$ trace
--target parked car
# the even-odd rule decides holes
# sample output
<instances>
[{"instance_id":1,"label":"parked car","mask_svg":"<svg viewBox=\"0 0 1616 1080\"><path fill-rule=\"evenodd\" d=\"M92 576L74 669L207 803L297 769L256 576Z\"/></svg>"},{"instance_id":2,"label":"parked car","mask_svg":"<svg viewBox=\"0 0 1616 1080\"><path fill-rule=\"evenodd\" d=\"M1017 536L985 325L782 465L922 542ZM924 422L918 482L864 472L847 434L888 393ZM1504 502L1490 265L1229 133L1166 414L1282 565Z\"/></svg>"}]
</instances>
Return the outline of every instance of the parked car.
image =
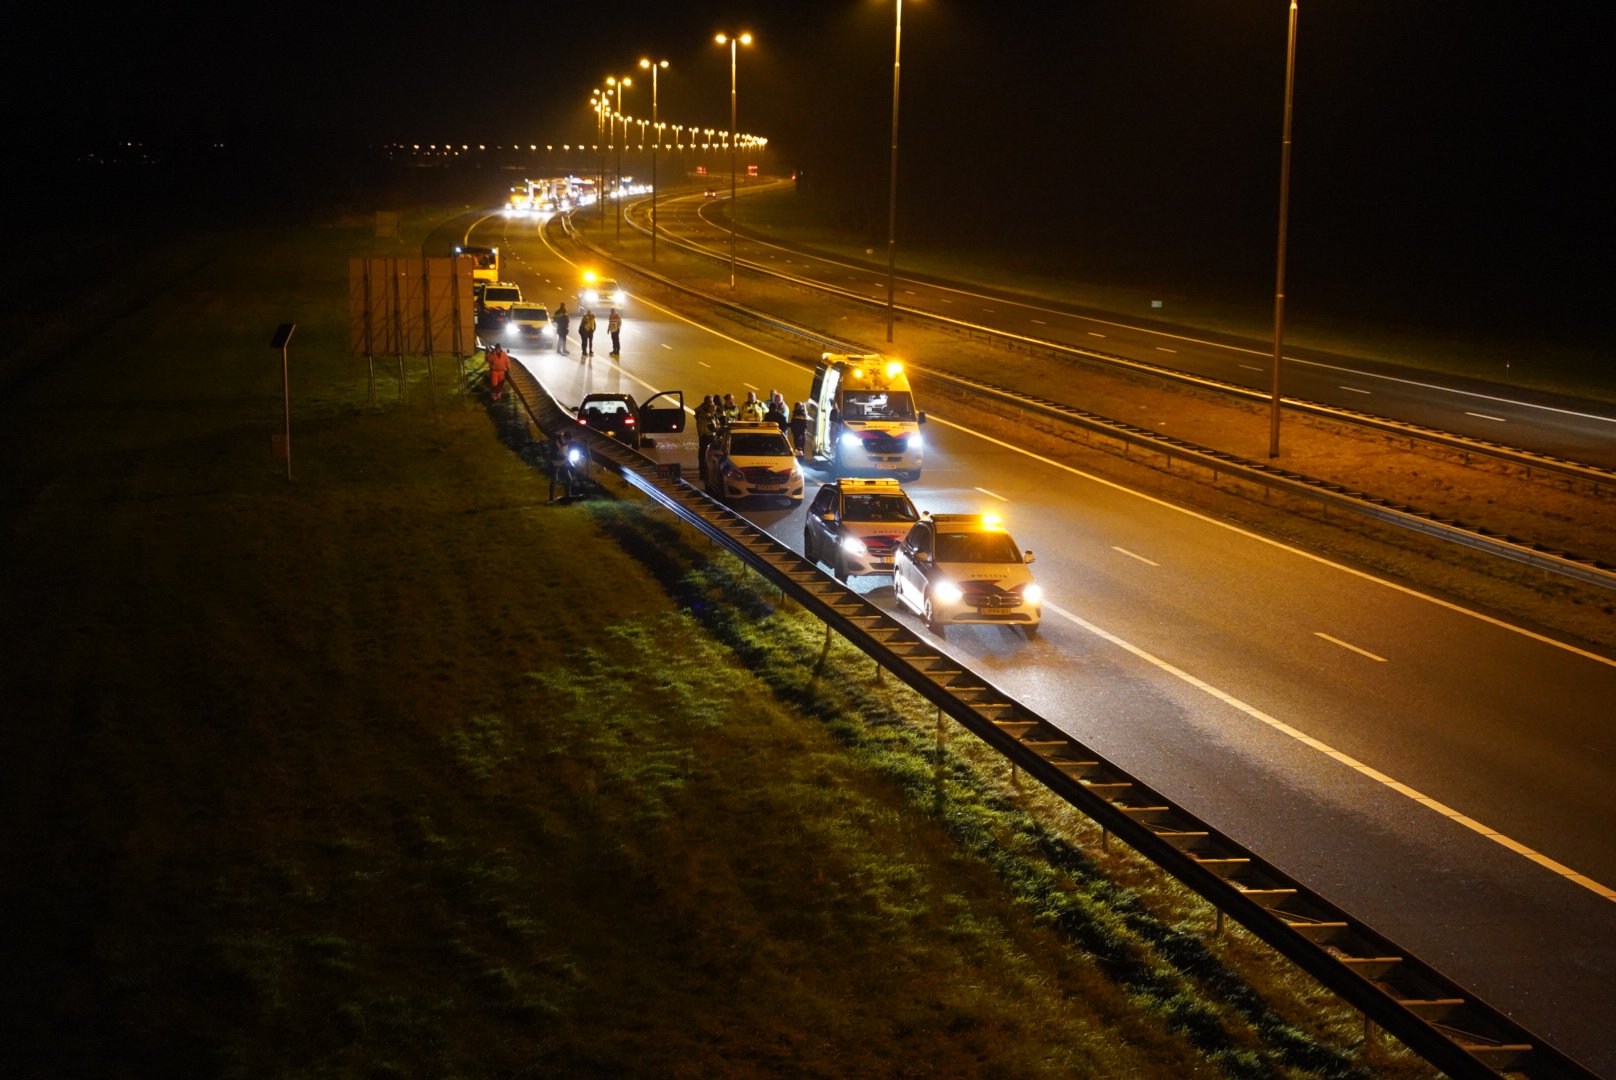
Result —
<instances>
[{"instance_id":1,"label":"parked car","mask_svg":"<svg viewBox=\"0 0 1616 1080\"><path fill-rule=\"evenodd\" d=\"M630 394L594 393L585 396L575 412L578 422L633 448L651 445L650 434L675 433L684 431L686 417L682 391L662 391L639 406Z\"/></svg>"},{"instance_id":2,"label":"parked car","mask_svg":"<svg viewBox=\"0 0 1616 1080\"><path fill-rule=\"evenodd\" d=\"M804 490L803 472L787 435L774 423L736 422L720 428L707 450L708 491L720 500L731 502L750 497L779 498L790 504L801 503Z\"/></svg>"},{"instance_id":3,"label":"parked car","mask_svg":"<svg viewBox=\"0 0 1616 1080\"><path fill-rule=\"evenodd\" d=\"M898 601L921 616L932 631L943 637L947 625L961 623L995 623L1019 626L1028 638L1034 637L1040 624L1042 592L1028 567L1035 559L1032 551L1020 551L996 515L939 514L922 516L909 530L894 557L894 590Z\"/></svg>"},{"instance_id":4,"label":"parked car","mask_svg":"<svg viewBox=\"0 0 1616 1080\"><path fill-rule=\"evenodd\" d=\"M810 505L804 524L804 557L831 567L833 575L844 580L852 576L893 573L895 550L919 515L912 502L896 480L840 478L822 486Z\"/></svg>"},{"instance_id":5,"label":"parked car","mask_svg":"<svg viewBox=\"0 0 1616 1080\"><path fill-rule=\"evenodd\" d=\"M524 301L512 304L507 314L502 337L508 342L519 342L539 344L554 343L555 329L551 322L549 310L542 305Z\"/></svg>"},{"instance_id":6,"label":"parked car","mask_svg":"<svg viewBox=\"0 0 1616 1080\"><path fill-rule=\"evenodd\" d=\"M477 322L479 327L499 327L506 317L511 306L522 301L523 297L519 285L507 282L493 282L485 285L477 299Z\"/></svg>"}]
</instances>

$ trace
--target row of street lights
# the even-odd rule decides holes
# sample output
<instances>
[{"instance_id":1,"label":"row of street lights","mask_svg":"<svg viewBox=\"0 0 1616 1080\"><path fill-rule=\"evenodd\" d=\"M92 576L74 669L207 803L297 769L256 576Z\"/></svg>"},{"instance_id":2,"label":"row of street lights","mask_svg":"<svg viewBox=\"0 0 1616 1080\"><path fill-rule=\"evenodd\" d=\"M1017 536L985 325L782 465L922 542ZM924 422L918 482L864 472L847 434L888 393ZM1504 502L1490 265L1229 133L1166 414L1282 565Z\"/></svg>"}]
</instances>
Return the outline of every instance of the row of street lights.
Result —
<instances>
[{"instance_id":1,"label":"row of street lights","mask_svg":"<svg viewBox=\"0 0 1616 1080\"><path fill-rule=\"evenodd\" d=\"M1282 144L1271 387L1270 458L1279 456L1281 380L1292 112L1297 15L1297 0L1290 0ZM887 312L886 341L894 341L897 189L902 10L903 0L894 0L894 53L892 91L887 254ZM737 78L738 46L752 44L752 34L721 32L714 36L717 44L730 47L731 70L729 143L731 172L730 287L736 289L738 205L737 122ZM653 127L659 147L662 133L657 111L657 71L668 67L668 61L641 59L639 67L653 72ZM657 185L655 147L652 152L652 261L656 259ZM617 113L621 113L621 91L631 80L608 78L606 83L616 90ZM604 194L604 146L599 190ZM621 176L621 150L619 146L617 175ZM618 237L620 241L621 215L618 216ZM604 109L604 95L600 95L599 107Z\"/></svg>"}]
</instances>

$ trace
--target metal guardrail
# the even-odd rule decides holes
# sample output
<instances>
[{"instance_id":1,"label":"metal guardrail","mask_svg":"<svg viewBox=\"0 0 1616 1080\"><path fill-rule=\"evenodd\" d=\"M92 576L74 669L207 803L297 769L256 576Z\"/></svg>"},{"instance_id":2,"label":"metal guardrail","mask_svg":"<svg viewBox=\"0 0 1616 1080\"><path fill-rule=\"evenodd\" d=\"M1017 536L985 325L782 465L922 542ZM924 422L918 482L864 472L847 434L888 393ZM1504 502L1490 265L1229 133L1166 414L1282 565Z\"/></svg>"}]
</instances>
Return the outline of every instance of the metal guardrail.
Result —
<instances>
[{"instance_id":1,"label":"metal guardrail","mask_svg":"<svg viewBox=\"0 0 1616 1080\"><path fill-rule=\"evenodd\" d=\"M585 427L577 430L595 460L734 555L946 714L1060 797L1196 892L1224 916L1234 919L1437 1068L1460 1080L1495 1080L1501 1072L1527 1080L1596 1080L1594 1074L1385 937L1087 747L977 674L720 502L636 451ZM576 423L530 375L514 373L508 384L540 431Z\"/></svg>"},{"instance_id":2,"label":"metal guardrail","mask_svg":"<svg viewBox=\"0 0 1616 1080\"><path fill-rule=\"evenodd\" d=\"M1302 496L1374 520L1607 589L1616 589L1616 565L1447 518L1391 499L1217 451L1060 403L1024 395L1019 392L944 371L909 363L910 374L942 381L962 392L1015 407L1149 449L1170 458L1177 457L1292 495ZM720 297L714 297L640 266L617 262L660 284L838 352L866 353L880 351L866 344L837 339ZM570 220L565 226L575 241L603 258L611 257L571 230ZM855 293L815 284L816 289L868 301ZM796 280L773 269L756 267L772 276ZM1179 373L1181 380L1206 381Z\"/></svg>"}]
</instances>

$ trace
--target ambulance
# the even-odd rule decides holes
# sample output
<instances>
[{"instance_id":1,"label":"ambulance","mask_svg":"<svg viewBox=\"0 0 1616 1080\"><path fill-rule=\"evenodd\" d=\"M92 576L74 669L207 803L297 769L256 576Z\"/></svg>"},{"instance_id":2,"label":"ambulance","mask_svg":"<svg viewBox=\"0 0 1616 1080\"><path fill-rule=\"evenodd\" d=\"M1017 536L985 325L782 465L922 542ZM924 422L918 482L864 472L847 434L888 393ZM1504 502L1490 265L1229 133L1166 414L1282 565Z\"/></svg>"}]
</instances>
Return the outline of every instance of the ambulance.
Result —
<instances>
[{"instance_id":1,"label":"ambulance","mask_svg":"<svg viewBox=\"0 0 1616 1080\"><path fill-rule=\"evenodd\" d=\"M839 476L891 476L908 482L920 478L923 461L923 441L920 429L926 415L916 409L908 377L901 363L878 354L852 355L825 353L816 367L810 393L809 456Z\"/></svg>"}]
</instances>

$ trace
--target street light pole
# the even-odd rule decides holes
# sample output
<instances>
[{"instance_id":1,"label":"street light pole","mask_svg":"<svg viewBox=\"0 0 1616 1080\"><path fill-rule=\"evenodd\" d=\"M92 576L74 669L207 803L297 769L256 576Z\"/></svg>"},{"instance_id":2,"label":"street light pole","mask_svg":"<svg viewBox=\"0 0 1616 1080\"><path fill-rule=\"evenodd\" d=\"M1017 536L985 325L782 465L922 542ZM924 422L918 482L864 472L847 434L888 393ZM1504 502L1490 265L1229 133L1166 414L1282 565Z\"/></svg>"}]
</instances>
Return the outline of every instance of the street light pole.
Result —
<instances>
[{"instance_id":1,"label":"street light pole","mask_svg":"<svg viewBox=\"0 0 1616 1080\"><path fill-rule=\"evenodd\" d=\"M628 136L628 121L626 117L622 117L621 96L624 88L633 84L629 76L619 79L608 77L608 84L613 86L616 94L615 109L616 117L624 120L624 142ZM616 171L615 182L620 199L622 194L621 154L622 146L616 142L614 118L613 136L616 158ZM613 213L616 223L616 242L620 243L622 214L620 208Z\"/></svg>"},{"instance_id":2,"label":"street light pole","mask_svg":"<svg viewBox=\"0 0 1616 1080\"><path fill-rule=\"evenodd\" d=\"M1298 9L1296 0L1290 0L1283 122L1281 175L1280 184L1273 353L1271 380L1271 424L1269 457L1279 457L1282 347L1285 293L1286 252L1291 154L1294 75Z\"/></svg>"},{"instance_id":3,"label":"street light pole","mask_svg":"<svg viewBox=\"0 0 1616 1080\"><path fill-rule=\"evenodd\" d=\"M887 271L887 311L886 342L892 343L894 330L896 223L898 152L899 99L901 44L901 24L902 0L896 0L895 7L894 59L893 70L889 196L888 264Z\"/></svg>"},{"instance_id":4,"label":"street light pole","mask_svg":"<svg viewBox=\"0 0 1616 1080\"><path fill-rule=\"evenodd\" d=\"M731 178L731 197L729 210L731 215L730 262L730 286L733 292L736 286L736 238L738 221L736 139L737 119L736 105L737 45L752 43L752 36L749 32L735 36L721 33L715 36L718 44L730 44L731 58L731 122L728 141L730 150Z\"/></svg>"},{"instance_id":5,"label":"street light pole","mask_svg":"<svg viewBox=\"0 0 1616 1080\"><path fill-rule=\"evenodd\" d=\"M597 138L600 156L599 171L597 177L597 202L599 206L599 217L602 227L604 223L604 182L605 154L604 127L607 105L605 89L598 89L596 93L597 129Z\"/></svg>"},{"instance_id":6,"label":"street light pole","mask_svg":"<svg viewBox=\"0 0 1616 1080\"><path fill-rule=\"evenodd\" d=\"M643 57L640 61L640 67L651 71L653 79L653 109L652 126L656 136L651 155L651 261L656 262L657 226L657 152L660 146L661 134L661 126L658 120L658 70L669 67L669 62L665 59L655 62Z\"/></svg>"}]
</instances>

